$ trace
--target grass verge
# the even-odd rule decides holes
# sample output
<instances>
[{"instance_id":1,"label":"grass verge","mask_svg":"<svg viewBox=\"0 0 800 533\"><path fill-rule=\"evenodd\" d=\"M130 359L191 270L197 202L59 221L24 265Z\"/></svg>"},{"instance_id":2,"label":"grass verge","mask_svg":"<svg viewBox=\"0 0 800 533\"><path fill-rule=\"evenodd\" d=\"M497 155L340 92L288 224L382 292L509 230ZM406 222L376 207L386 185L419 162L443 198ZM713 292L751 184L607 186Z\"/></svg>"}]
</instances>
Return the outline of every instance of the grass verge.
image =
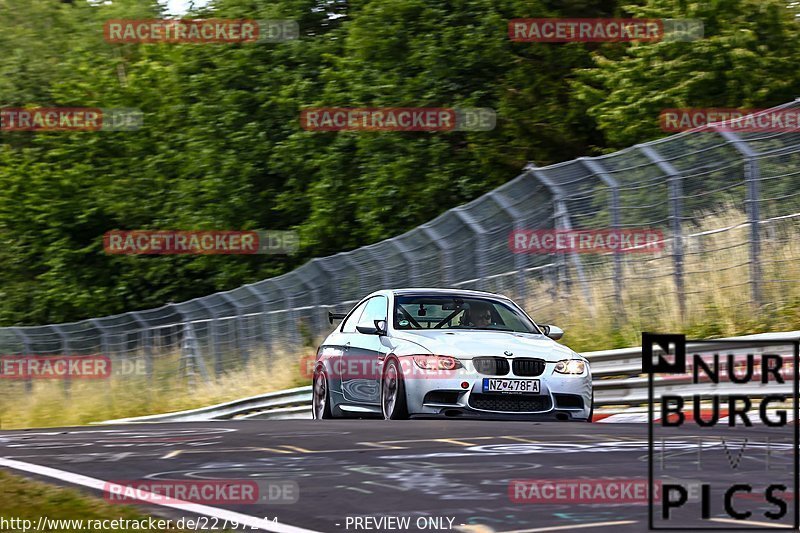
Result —
<instances>
[{"instance_id":1,"label":"grass verge","mask_svg":"<svg viewBox=\"0 0 800 533\"><path fill-rule=\"evenodd\" d=\"M0 531L23 531L22 522L9 522L13 519L28 520L31 527L23 528L32 531L41 516L52 521L42 530L63 533L69 533L83 531L158 531L177 532L186 530L176 528L176 520L171 521L171 527L159 529L148 529L148 515L142 513L134 507L109 503L99 498L87 495L76 489L59 487L0 471ZM136 520L146 528L123 528L131 523L118 522L118 527L101 528L85 527L92 524L94 520ZM70 524L68 520L82 520L84 527L74 522ZM113 526L113 522L106 522L109 526Z\"/></svg>"},{"instance_id":2,"label":"grass verge","mask_svg":"<svg viewBox=\"0 0 800 533\"><path fill-rule=\"evenodd\" d=\"M197 377L193 386L179 372L165 369L175 365L155 365L163 370L154 372L154 377L149 379L143 376L117 377L101 380L73 380L67 385L64 381L33 380L31 392L26 392L22 381L0 380L0 429L80 425L112 419L156 414L195 408L245 397L310 384L310 380L303 376L298 358L284 353L267 363L265 354L254 356L246 366L226 373L215 380L205 381ZM177 354L169 357L177 358Z\"/></svg>"}]
</instances>

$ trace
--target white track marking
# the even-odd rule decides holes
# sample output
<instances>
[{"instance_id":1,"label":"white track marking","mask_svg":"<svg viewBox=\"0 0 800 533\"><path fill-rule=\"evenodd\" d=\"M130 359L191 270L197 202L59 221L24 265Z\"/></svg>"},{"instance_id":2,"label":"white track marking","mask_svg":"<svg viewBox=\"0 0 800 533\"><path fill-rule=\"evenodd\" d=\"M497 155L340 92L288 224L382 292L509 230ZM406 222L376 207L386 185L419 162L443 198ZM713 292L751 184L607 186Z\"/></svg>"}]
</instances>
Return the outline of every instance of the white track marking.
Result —
<instances>
[{"instance_id":1,"label":"white track marking","mask_svg":"<svg viewBox=\"0 0 800 533\"><path fill-rule=\"evenodd\" d=\"M388 445L377 442L359 442L356 444L384 449L407 449L407 447L395 446Z\"/></svg>"},{"instance_id":2,"label":"white track marking","mask_svg":"<svg viewBox=\"0 0 800 533\"><path fill-rule=\"evenodd\" d=\"M708 520L717 522L734 524L741 525L746 525L764 527L768 527L784 529L789 529L786 524L779 524L760 521L753 521L732 519L720 518L712 518Z\"/></svg>"},{"instance_id":3,"label":"white track marking","mask_svg":"<svg viewBox=\"0 0 800 533\"><path fill-rule=\"evenodd\" d=\"M432 439L436 442L452 444L461 446L468 447L476 446L476 444L458 440L452 439L443 438L441 439ZM475 440L477 439L472 439Z\"/></svg>"},{"instance_id":4,"label":"white track marking","mask_svg":"<svg viewBox=\"0 0 800 533\"><path fill-rule=\"evenodd\" d=\"M534 533L556 531L562 531L611 526L622 525L627 525L639 522L635 520L625 520L623 521L599 522L595 523L579 524L573 524L561 526L554 526L530 529L509 531L502 533Z\"/></svg>"},{"instance_id":5,"label":"white track marking","mask_svg":"<svg viewBox=\"0 0 800 533\"><path fill-rule=\"evenodd\" d=\"M168 459L173 458L181 454L183 450L178 449L180 450L174 450L161 457L163 459Z\"/></svg>"},{"instance_id":6,"label":"white track marking","mask_svg":"<svg viewBox=\"0 0 800 533\"><path fill-rule=\"evenodd\" d=\"M230 522L235 522L273 533L321 533L316 531L274 522L236 512L198 504L176 500L174 503L158 503L154 501L148 503L201 515L213 517ZM4 458L0 458L0 466L60 480L68 483L82 486L105 492L111 488L117 488L124 490L122 486L86 476L39 465ZM156 500L159 498L157 494L141 491Z\"/></svg>"}]
</instances>

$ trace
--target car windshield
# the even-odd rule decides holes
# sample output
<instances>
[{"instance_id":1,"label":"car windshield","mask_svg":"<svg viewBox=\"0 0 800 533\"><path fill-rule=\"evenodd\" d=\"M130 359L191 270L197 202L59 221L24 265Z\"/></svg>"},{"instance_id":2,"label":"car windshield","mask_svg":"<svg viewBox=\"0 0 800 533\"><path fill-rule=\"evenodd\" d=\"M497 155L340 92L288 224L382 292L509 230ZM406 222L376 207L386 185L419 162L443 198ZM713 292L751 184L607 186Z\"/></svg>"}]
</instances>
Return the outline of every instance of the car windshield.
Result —
<instances>
[{"instance_id":1,"label":"car windshield","mask_svg":"<svg viewBox=\"0 0 800 533\"><path fill-rule=\"evenodd\" d=\"M459 329L509 331L527 333L541 333L534 323L513 306L498 300L468 296L452 295L410 295L395 297L394 328L403 330L426 329Z\"/></svg>"}]
</instances>

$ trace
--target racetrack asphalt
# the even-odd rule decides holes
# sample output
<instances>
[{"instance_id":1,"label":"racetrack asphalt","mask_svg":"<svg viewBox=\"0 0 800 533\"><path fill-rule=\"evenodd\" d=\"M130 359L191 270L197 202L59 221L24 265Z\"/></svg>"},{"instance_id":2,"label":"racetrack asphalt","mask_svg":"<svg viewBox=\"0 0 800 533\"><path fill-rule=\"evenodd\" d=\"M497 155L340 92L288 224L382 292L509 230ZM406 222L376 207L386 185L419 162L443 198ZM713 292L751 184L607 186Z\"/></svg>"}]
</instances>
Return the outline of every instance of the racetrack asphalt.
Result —
<instances>
[{"instance_id":1,"label":"racetrack asphalt","mask_svg":"<svg viewBox=\"0 0 800 533\"><path fill-rule=\"evenodd\" d=\"M0 431L0 465L9 471L63 485L75 484L69 473L105 481L150 480L264 480L296 483L300 490L296 503L249 503L203 502L209 507L237 512L263 522L262 530L334 532L353 531L457 531L477 533L567 531L648 531L648 498L607 499L611 493L593 493L590 502L562 496L536 501L515 502L508 486L514 480L549 480L599 480L646 485L648 477L648 424L608 424L450 420L385 421L381 420L245 420L208 422L144 424ZM657 479L677 479L693 482L690 502L659 526L684 527L693 532L701 525L723 531L731 527L753 528L789 524L795 519L793 427L707 428L691 425L657 429L653 469ZM752 496L737 494L734 501L738 510L749 509L754 513L745 520L733 521L724 511L720 489L743 481L755 486ZM788 514L778 522L770 520L763 513L777 508L762 498L759 487L772 482L787 485ZM695 490L702 483L711 483L711 519L700 522ZM175 519L199 514L158 505L141 503L143 511ZM53 468L46 475L19 464ZM397 518L409 517L408 527L400 527ZM100 490L83 487L96 496Z\"/></svg>"}]
</instances>

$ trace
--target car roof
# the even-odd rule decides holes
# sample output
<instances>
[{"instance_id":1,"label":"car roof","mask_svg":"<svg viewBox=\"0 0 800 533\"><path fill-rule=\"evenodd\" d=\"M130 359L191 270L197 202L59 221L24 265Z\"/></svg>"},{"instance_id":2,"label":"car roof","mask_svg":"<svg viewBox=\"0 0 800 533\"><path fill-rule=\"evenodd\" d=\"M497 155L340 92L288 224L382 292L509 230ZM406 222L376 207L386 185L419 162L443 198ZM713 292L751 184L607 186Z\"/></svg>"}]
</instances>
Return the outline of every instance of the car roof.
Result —
<instances>
[{"instance_id":1,"label":"car roof","mask_svg":"<svg viewBox=\"0 0 800 533\"><path fill-rule=\"evenodd\" d=\"M503 295L489 292L462 289L440 288L401 288L388 291L398 296L428 295L432 294L441 295L448 295L452 294L463 295L469 295L479 297L487 297L500 298L508 300L509 298Z\"/></svg>"}]
</instances>

